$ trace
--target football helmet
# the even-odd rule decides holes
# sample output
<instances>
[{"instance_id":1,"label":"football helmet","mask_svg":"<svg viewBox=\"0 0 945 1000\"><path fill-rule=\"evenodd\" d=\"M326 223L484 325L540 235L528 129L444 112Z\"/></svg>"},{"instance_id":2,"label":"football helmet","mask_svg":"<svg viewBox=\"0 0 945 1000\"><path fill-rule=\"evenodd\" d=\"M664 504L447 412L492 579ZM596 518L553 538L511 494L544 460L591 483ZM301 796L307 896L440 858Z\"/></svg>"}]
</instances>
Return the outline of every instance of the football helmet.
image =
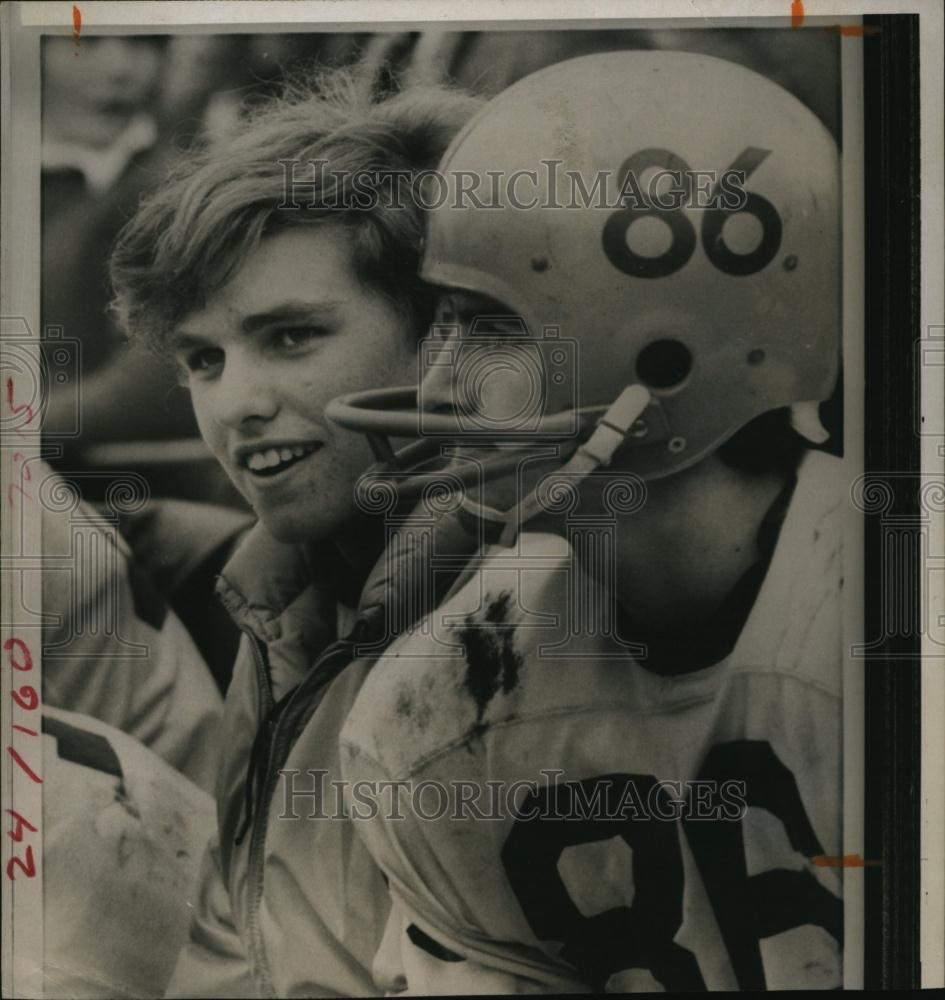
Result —
<instances>
[{"instance_id":1,"label":"football helmet","mask_svg":"<svg viewBox=\"0 0 945 1000\"><path fill-rule=\"evenodd\" d=\"M622 448L622 465L644 479L667 476L702 459L758 414L791 405L796 429L813 441L824 437L815 409L835 388L839 362L841 254L838 150L832 136L812 112L781 86L747 68L707 55L662 51L623 51L575 58L533 73L493 98L454 139L439 168L439 195L429 209L421 273L426 282L497 302L522 324L513 338L526 378L509 377L514 351L500 363L502 336L481 337L474 324L460 322L421 350L420 388L366 392L333 401L327 413L340 424L366 432L380 461L374 472L400 471L400 487L426 485L423 464L444 442L503 441L486 471L501 475L536 439L559 442L565 469L590 472ZM482 405L495 407L496 419L460 420ZM398 454L390 447L390 435L422 439ZM489 178L488 190L470 198L471 178ZM524 397L538 401L520 420Z\"/></svg>"}]
</instances>

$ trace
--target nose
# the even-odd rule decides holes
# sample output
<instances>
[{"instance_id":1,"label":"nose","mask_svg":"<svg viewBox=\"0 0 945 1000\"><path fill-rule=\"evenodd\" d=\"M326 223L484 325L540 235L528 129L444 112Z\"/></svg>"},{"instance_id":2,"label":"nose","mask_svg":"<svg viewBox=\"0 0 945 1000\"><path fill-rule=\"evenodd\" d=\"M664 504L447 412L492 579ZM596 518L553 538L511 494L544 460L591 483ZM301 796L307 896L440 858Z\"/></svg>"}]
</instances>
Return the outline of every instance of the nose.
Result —
<instances>
[{"instance_id":1,"label":"nose","mask_svg":"<svg viewBox=\"0 0 945 1000\"><path fill-rule=\"evenodd\" d=\"M458 331L444 339L424 342L420 354L418 402L422 410L432 412L444 407L454 407L458 402L455 398L455 379L456 365L459 359L460 336Z\"/></svg>"},{"instance_id":2,"label":"nose","mask_svg":"<svg viewBox=\"0 0 945 1000\"><path fill-rule=\"evenodd\" d=\"M254 424L262 424L274 418L279 410L279 397L278 382L266 364L249 352L237 349L227 351L223 372L213 387L212 408L214 417L219 424L235 430L252 430Z\"/></svg>"}]
</instances>

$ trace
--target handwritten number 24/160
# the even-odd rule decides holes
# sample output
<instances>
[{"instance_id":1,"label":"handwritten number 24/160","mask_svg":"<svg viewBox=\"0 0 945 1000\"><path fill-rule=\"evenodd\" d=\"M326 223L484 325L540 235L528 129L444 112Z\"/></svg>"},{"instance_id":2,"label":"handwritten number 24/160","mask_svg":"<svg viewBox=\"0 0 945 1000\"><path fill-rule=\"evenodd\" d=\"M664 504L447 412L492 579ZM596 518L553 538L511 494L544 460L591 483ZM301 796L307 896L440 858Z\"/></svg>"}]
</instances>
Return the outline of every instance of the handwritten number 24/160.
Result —
<instances>
[{"instance_id":1,"label":"handwritten number 24/160","mask_svg":"<svg viewBox=\"0 0 945 1000\"><path fill-rule=\"evenodd\" d=\"M665 277L681 269L694 253L697 241L694 226L680 208L664 208L644 197L645 204L628 206L617 211L608 218L602 233L602 245L608 260L619 270L633 277L646 278ZM708 259L719 271L736 276L750 275L765 268L779 251L782 235L782 220L772 203L757 193L745 192L745 201L736 208L722 207L720 183L710 194L710 204L718 206L705 210L700 236ZM691 169L682 158L665 149L649 148L635 153L626 160L619 172L622 186L631 174L637 179L648 168L658 167L680 175L689 193L691 188ZM644 256L631 249L627 242L628 232L634 223L647 216L659 217L669 228L673 237L671 246L660 256ZM726 221L740 212L754 216L761 224L762 236L758 246L748 253L735 253L724 241L722 230ZM748 146L724 173L740 175L747 179L770 154L770 150Z\"/></svg>"}]
</instances>

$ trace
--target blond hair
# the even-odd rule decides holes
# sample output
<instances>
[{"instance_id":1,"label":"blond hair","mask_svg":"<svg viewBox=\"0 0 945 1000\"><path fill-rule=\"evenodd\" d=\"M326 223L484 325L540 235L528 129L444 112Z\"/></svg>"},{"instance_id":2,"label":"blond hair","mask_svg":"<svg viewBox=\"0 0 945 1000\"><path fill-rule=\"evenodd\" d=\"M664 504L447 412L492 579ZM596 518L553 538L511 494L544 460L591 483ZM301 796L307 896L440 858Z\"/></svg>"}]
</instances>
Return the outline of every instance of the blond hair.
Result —
<instances>
[{"instance_id":1,"label":"blond hair","mask_svg":"<svg viewBox=\"0 0 945 1000\"><path fill-rule=\"evenodd\" d=\"M245 116L237 135L183 157L164 183L146 199L120 233L111 256L112 312L125 334L163 353L171 332L188 313L203 306L211 293L222 286L266 235L285 226L331 222L348 226L353 230L354 266L361 280L396 302L422 336L432 316L434 293L417 276L423 229L423 209L419 199L364 198L365 177L374 174L380 186L396 174L409 180L436 167L450 140L482 103L459 89L436 86L412 88L383 99L372 98L350 72L335 70L286 87L283 93ZM322 165L321 177L313 170L302 204L286 194L287 162Z\"/></svg>"}]
</instances>

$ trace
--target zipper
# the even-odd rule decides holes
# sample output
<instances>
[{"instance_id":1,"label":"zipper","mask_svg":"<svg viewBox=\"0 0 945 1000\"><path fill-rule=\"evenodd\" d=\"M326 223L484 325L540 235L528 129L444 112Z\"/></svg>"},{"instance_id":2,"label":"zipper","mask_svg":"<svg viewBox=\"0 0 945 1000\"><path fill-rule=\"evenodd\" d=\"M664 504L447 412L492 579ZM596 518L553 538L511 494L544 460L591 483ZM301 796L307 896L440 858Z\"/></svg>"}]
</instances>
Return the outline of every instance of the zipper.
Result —
<instances>
[{"instance_id":1,"label":"zipper","mask_svg":"<svg viewBox=\"0 0 945 1000\"><path fill-rule=\"evenodd\" d=\"M258 797L257 788L257 777L262 748L271 742L274 720L286 703L284 698L282 704L275 703L266 648L255 635L248 631L247 635L253 655L257 682L257 688L261 703L260 720L251 746L243 793L244 803L242 813L234 838L234 846L240 846L251 826L255 802Z\"/></svg>"},{"instance_id":2,"label":"zipper","mask_svg":"<svg viewBox=\"0 0 945 1000\"><path fill-rule=\"evenodd\" d=\"M247 880L249 887L248 927L252 966L267 998L276 996L260 923L260 912L264 886L265 850L269 810L281 769L287 758L297 732L296 722L301 718L309 719L320 701L303 702L304 696L313 689L324 691L330 681L352 660L353 645L350 641L340 640L327 646L302 682L279 703L283 709L272 715L277 705L274 699L265 648L254 635L249 635L257 666L257 674L266 704L267 750L262 789L254 804L247 868ZM328 667L334 657L338 662Z\"/></svg>"},{"instance_id":3,"label":"zipper","mask_svg":"<svg viewBox=\"0 0 945 1000\"><path fill-rule=\"evenodd\" d=\"M258 688L264 702L263 718L268 717L274 707L275 701L265 647L259 638L252 632L248 630L245 633L249 640L254 659Z\"/></svg>"},{"instance_id":4,"label":"zipper","mask_svg":"<svg viewBox=\"0 0 945 1000\"><path fill-rule=\"evenodd\" d=\"M259 910L262 898L263 878L262 851L265 843L260 843L257 834L261 824L257 813L252 831L247 862L247 880L249 888L249 910L247 924L249 939L251 966L259 981L264 995L268 997L276 997L267 957L264 949L259 921ZM254 633L247 632L252 650L258 689L262 702L261 725L265 725L268 730L267 736L270 752L274 726L271 717L275 701L265 647ZM246 789L247 803L244 807L248 810L250 790ZM250 822L248 815L241 822Z\"/></svg>"}]
</instances>

